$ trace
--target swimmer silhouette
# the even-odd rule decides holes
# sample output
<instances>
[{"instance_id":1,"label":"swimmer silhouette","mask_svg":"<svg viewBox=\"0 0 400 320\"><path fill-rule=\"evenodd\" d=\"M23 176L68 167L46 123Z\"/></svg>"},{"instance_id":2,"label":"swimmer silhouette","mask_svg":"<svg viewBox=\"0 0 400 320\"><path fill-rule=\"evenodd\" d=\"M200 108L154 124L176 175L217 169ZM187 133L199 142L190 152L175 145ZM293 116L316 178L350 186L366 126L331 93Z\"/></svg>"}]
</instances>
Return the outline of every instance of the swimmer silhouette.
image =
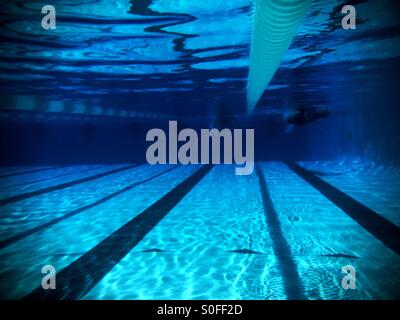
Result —
<instances>
[{"instance_id":1,"label":"swimmer silhouette","mask_svg":"<svg viewBox=\"0 0 400 320\"><path fill-rule=\"evenodd\" d=\"M294 114L292 114L287 118L287 122L290 124L297 125L303 125L314 121L318 119L326 117L330 115L330 111L328 108L320 107L306 107L302 106L294 111Z\"/></svg>"}]
</instances>

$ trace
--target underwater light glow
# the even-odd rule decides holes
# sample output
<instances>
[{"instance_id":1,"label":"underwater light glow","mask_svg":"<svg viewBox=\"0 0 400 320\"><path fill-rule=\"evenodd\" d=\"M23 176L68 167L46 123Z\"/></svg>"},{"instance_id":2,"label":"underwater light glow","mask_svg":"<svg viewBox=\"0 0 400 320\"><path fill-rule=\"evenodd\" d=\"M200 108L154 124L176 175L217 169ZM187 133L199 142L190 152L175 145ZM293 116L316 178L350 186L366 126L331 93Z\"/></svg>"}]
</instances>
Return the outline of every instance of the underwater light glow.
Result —
<instances>
[{"instance_id":1,"label":"underwater light glow","mask_svg":"<svg viewBox=\"0 0 400 320\"><path fill-rule=\"evenodd\" d=\"M159 313L192 318L202 312L223 319L229 310L239 310L244 319L270 314L266 300L359 300L400 298L400 120L399 97L400 53L400 2L396 0L364 0L346 4L341 0L125 0L53 0L54 14L46 18L43 0L0 2L0 299L152 299L149 316L157 320ZM246 317L253 305L267 306L254 316ZM344 27L345 8L351 8L354 16ZM236 300L225 305L208 299ZM54 29L46 27L51 17ZM176 299L189 299L194 301L170 301Z\"/></svg>"}]
</instances>

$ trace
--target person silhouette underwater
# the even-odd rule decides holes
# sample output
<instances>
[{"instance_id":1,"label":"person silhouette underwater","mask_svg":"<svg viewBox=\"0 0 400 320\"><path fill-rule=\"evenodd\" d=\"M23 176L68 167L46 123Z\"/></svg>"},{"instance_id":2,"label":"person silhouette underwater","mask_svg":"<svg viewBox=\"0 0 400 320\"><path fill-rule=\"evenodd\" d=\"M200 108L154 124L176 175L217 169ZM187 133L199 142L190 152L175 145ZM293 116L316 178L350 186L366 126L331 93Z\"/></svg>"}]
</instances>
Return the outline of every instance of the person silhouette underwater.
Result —
<instances>
[{"instance_id":1,"label":"person silhouette underwater","mask_svg":"<svg viewBox=\"0 0 400 320\"><path fill-rule=\"evenodd\" d=\"M322 118L326 117L330 115L330 111L328 108L324 107L308 107L302 106L302 107L295 109L294 113L288 116L287 121L289 124L296 125L304 125L319 119Z\"/></svg>"}]
</instances>

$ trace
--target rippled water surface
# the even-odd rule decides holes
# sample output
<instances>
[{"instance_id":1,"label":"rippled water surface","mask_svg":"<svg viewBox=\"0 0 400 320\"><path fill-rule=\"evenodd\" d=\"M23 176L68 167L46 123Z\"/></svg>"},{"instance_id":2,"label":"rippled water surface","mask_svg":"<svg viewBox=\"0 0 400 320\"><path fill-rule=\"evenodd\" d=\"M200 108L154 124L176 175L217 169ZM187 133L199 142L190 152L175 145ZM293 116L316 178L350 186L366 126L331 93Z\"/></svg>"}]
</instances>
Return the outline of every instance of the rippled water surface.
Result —
<instances>
[{"instance_id":1,"label":"rippled water surface","mask_svg":"<svg viewBox=\"0 0 400 320\"><path fill-rule=\"evenodd\" d=\"M124 111L126 116L131 112L143 112L154 118L167 115L208 114L210 101L222 99L240 113L244 110L245 88L248 67L251 26L252 4L250 0L182 1L161 0L127 1L59 1L54 2L57 12L57 29L49 32L40 28L42 1L22 1L2 2L0 9L2 13L0 54L1 87L5 92L26 95L42 96L46 100L37 102L42 109L58 111L60 100L65 102L64 110L87 110L90 105ZM291 104L314 103L325 103L334 90L339 95L347 95L346 86L356 85L355 92L377 92L382 84L378 79L381 72L390 77L392 68L388 68L400 55L399 19L396 1L360 1L357 5L357 32L340 28L342 1L315 1L300 28L275 77L261 103L258 112L276 107L283 103L282 96L289 91L297 93ZM29 109L33 102L24 100L15 102ZM158 102L160 98L173 105L163 109ZM13 103L5 102L3 108ZM292 72L297 69L295 80ZM50 104L47 109L42 104ZM239 100L243 106L237 106Z\"/></svg>"},{"instance_id":2,"label":"rippled water surface","mask_svg":"<svg viewBox=\"0 0 400 320\"><path fill-rule=\"evenodd\" d=\"M43 298L41 268L48 263L56 267L60 298L83 299L400 299L399 255L400 197L399 141L400 7L397 0L354 0L357 11L357 30L344 30L341 26L343 0L314 1L283 60L253 114L245 115L253 9L252 0L115 0L53 0L57 15L55 31L41 28L43 1L0 1L0 4L0 177L0 298L19 299L31 295ZM147 131L152 128L167 128L169 120L178 120L179 127L210 128L226 117L240 127L255 128L255 171L249 176L236 176L233 165L200 166L196 165L148 165L145 161ZM330 110L330 116L304 126L293 126L284 121L289 113L301 108L322 106ZM355 267L357 283L355 290L344 290L342 266ZM379 230L370 221L378 221Z\"/></svg>"}]
</instances>

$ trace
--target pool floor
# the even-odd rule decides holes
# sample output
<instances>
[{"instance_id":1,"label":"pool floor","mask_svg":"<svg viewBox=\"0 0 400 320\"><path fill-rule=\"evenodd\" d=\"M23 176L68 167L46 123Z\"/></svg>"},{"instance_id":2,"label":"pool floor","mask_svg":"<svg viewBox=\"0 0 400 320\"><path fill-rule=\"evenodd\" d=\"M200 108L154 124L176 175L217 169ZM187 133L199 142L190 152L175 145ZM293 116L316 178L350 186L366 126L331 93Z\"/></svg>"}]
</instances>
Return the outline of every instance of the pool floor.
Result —
<instances>
[{"instance_id":1,"label":"pool floor","mask_svg":"<svg viewBox=\"0 0 400 320\"><path fill-rule=\"evenodd\" d=\"M253 174L246 176L235 176L235 166L223 165L208 166L192 165L185 166L134 164L22 167L0 167L0 299L258 299L400 299L400 168L380 166L374 163L348 160L292 163L274 162L257 162ZM42 289L42 267L50 264L56 269L56 289ZM342 272L343 266L352 266L355 289L344 289L343 283L346 273Z\"/></svg>"}]
</instances>

